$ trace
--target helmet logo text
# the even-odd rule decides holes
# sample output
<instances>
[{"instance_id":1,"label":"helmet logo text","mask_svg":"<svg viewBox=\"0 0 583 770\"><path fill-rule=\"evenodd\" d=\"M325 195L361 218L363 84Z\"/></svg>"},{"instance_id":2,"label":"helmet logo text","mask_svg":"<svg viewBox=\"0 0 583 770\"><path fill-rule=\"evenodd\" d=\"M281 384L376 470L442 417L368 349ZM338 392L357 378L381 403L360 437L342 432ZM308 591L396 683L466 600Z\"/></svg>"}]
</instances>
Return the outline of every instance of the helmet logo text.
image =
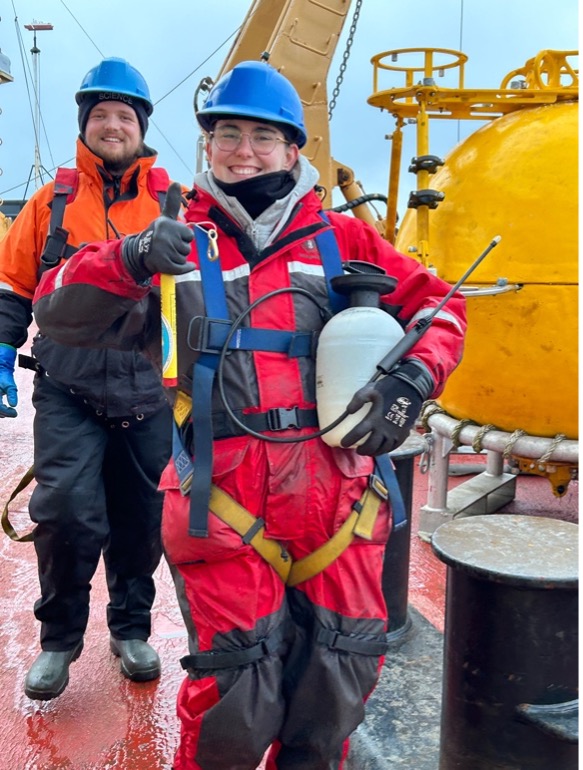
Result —
<instances>
[{"instance_id":1,"label":"helmet logo text","mask_svg":"<svg viewBox=\"0 0 583 770\"><path fill-rule=\"evenodd\" d=\"M129 105L133 105L133 100L131 96L124 94L117 93L113 92L100 92L98 95L98 99L101 101L110 101L117 100L125 103Z\"/></svg>"}]
</instances>

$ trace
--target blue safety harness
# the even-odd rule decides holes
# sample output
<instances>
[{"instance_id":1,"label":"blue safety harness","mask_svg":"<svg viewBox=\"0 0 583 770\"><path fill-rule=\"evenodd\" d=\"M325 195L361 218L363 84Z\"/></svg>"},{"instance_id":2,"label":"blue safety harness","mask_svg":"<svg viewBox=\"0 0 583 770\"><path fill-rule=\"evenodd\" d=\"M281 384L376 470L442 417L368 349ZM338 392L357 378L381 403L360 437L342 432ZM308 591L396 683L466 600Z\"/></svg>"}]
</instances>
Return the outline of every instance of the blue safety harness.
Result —
<instances>
[{"instance_id":1,"label":"blue safety harness","mask_svg":"<svg viewBox=\"0 0 583 770\"><path fill-rule=\"evenodd\" d=\"M209 259L209 236L203 228L195 227L195 241L198 255L206 317L196 319L201 326L199 340L204 340L199 357L193 366L192 387L192 435L195 452L194 464L184 445L178 425L174 421L173 440L173 457L183 492L189 489L190 499L189 536L208 537L208 514L212 480L213 450L212 393L220 356L232 325L229 315L220 263L220 259ZM290 357L313 356L313 333L242 327L229 339L228 350L267 351L285 353ZM322 261L330 304L335 314L347 307L347 298L333 290L330 279L343 273L342 262L335 235L330 228L314 235ZM406 518L405 507L392 463L387 455L375 457L375 471L388 491L393 511L394 528L405 525ZM301 410L275 409L270 411L267 429L275 430L304 427L300 424ZM328 224L327 216L321 211L322 219ZM303 425L313 424L306 420Z\"/></svg>"}]
</instances>

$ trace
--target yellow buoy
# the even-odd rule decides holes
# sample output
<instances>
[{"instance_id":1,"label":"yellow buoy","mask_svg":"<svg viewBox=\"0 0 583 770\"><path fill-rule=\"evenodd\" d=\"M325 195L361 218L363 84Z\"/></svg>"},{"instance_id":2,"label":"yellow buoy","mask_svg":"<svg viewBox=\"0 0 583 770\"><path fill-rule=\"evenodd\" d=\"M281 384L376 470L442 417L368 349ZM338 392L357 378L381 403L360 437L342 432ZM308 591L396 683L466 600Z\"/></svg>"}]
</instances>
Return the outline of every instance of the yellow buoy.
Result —
<instances>
[{"instance_id":1,"label":"yellow buoy","mask_svg":"<svg viewBox=\"0 0 583 770\"><path fill-rule=\"evenodd\" d=\"M561 433L574 440L578 435L577 401L578 397L577 332L578 306L577 104L572 101L524 109L503 116L484 126L455 148L431 180L431 188L444 192L446 197L430 215L431 261L443 279L454 283L495 235L502 235L502 240L471 277L472 287L466 291L469 324L463 361L450 378L439 402L451 416L494 425L505 431L523 430L534 436L551 437ZM398 249L406 253L416 242L415 212L407 212L395 242Z\"/></svg>"}]
</instances>

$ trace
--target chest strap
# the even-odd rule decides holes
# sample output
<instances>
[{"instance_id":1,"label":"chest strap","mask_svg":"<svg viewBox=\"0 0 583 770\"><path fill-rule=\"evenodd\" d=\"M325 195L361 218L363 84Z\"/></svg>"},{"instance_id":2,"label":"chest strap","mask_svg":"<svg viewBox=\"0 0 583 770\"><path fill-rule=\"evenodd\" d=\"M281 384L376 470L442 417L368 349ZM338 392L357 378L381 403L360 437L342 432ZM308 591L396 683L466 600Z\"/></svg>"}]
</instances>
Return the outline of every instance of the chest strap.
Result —
<instances>
[{"instance_id":1,"label":"chest strap","mask_svg":"<svg viewBox=\"0 0 583 770\"><path fill-rule=\"evenodd\" d=\"M290 408L274 408L258 413L246 413L241 410L232 410L236 418L252 431L261 433L266 431L275 432L290 429L317 428L319 424L316 408L308 408L292 407ZM215 439L226 438L242 435L246 432L236 424L227 413L213 414L213 434Z\"/></svg>"},{"instance_id":2,"label":"chest strap","mask_svg":"<svg viewBox=\"0 0 583 770\"><path fill-rule=\"evenodd\" d=\"M67 243L69 232L62 227L66 205L74 200L77 194L78 182L78 170L58 167L54 183L49 230L43 251L40 259L39 274L59 264L63 258L68 258L78 250Z\"/></svg>"},{"instance_id":3,"label":"chest strap","mask_svg":"<svg viewBox=\"0 0 583 770\"><path fill-rule=\"evenodd\" d=\"M228 345L228 350L252 350L284 353L291 357L314 356L317 345L318 333L311 331L299 332L251 327L240 327L231 338ZM187 333L187 342L190 349L194 351L203 353L220 354L224 346L231 328L231 321L201 316L195 316L190 321Z\"/></svg>"}]
</instances>

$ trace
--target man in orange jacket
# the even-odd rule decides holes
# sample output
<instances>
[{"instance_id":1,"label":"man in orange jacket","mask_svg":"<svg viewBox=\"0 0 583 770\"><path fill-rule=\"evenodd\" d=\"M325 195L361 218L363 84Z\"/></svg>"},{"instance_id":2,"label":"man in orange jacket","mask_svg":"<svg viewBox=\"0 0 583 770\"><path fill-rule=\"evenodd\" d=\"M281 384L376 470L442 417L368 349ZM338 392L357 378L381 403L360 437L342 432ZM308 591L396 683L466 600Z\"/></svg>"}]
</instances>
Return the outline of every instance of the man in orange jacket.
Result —
<instances>
[{"instance_id":1,"label":"man in orange jacket","mask_svg":"<svg viewBox=\"0 0 583 770\"><path fill-rule=\"evenodd\" d=\"M33 610L41 625L41 651L26 676L25 693L33 699L46 700L59 696L68 684L70 663L80 656L89 612L90 584L103 551L110 600L107 609L111 651L121 659L121 673L137 682L159 677L160 658L147 641L151 632L151 609L155 594L153 574L161 559L160 526L162 496L157 490L159 477L171 453L171 414L157 373L140 353L78 348L60 344L40 333L33 341L34 391L34 462L36 485L30 502L41 594ZM17 391L13 376L17 348L26 341L33 295L43 270L70 256L84 242L118 238L141 229L160 213L169 182L165 169L155 168L156 152L143 143L153 108L147 84L141 74L123 59L109 57L87 73L76 95L80 134L77 144L76 168L62 173L32 196L0 244L0 417L17 417Z\"/></svg>"}]
</instances>

